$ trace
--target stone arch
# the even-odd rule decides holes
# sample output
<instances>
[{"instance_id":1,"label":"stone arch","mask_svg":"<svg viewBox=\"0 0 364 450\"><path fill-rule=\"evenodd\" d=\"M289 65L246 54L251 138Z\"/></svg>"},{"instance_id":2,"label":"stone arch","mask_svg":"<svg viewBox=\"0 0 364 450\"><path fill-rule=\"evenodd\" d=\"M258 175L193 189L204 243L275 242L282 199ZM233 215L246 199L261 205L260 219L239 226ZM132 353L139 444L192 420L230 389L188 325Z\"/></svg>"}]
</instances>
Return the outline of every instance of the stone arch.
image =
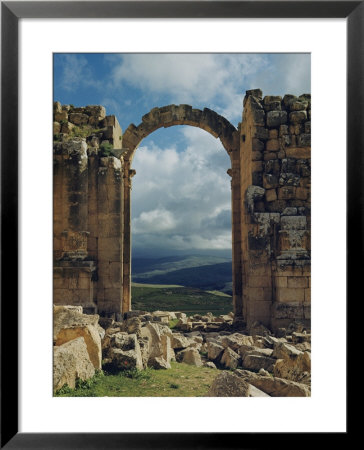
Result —
<instances>
[{"instance_id":1,"label":"stone arch","mask_svg":"<svg viewBox=\"0 0 364 450\"><path fill-rule=\"evenodd\" d=\"M170 105L159 108L154 108L148 113L142 117L142 122L137 126L131 124L127 129L123 135L123 148L127 149L124 154L124 160L132 161L135 151L142 140L154 131L162 127L166 128L177 125L188 125L200 128L208 132L216 138L219 138L223 146L228 153L230 157L232 152L239 149L239 134L237 129L226 119L211 109L205 108L202 110L192 108L192 106L183 104L181 105Z\"/></svg>"},{"instance_id":2,"label":"stone arch","mask_svg":"<svg viewBox=\"0 0 364 450\"><path fill-rule=\"evenodd\" d=\"M200 128L208 132L216 138L219 138L231 161L231 168L227 172L231 176L232 202L232 258L233 290L233 303L235 320L242 320L243 314L242 285L241 227L241 194L240 171L240 130L237 129L226 119L207 107L202 110L192 108L192 106L181 104L183 105L170 105L159 108L154 108L148 113L142 117L142 122L137 126L131 124L123 135L124 188L124 210L123 243L123 313L131 310L131 185L131 179L136 172L130 168L136 150L142 140L154 131L162 127L166 128L177 125L188 125Z\"/></svg>"}]
</instances>

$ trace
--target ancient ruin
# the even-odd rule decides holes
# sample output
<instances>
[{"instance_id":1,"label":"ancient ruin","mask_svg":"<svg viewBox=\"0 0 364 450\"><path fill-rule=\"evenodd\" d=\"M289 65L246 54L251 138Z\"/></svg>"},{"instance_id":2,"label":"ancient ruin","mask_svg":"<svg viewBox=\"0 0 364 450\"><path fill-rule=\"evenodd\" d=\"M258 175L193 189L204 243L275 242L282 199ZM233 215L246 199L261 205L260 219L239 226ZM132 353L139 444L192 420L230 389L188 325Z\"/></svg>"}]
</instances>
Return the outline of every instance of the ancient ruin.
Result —
<instances>
[{"instance_id":1,"label":"ancient ruin","mask_svg":"<svg viewBox=\"0 0 364 450\"><path fill-rule=\"evenodd\" d=\"M220 140L232 161L228 173L231 178L233 286L234 323L237 328L257 321L272 329L284 327L296 320L310 324L310 163L311 151L310 134L311 100L309 95L267 96L263 98L261 89L247 91L244 99L242 121L236 129L228 120L209 109L199 110L187 105L172 105L152 109L138 126L130 125L123 134L115 116L107 116L103 106L89 106L78 108L56 102L54 108L54 304L82 306L84 311L119 320L132 309L131 287L131 225L130 210L132 178L135 174L132 165L133 157L141 141L158 128L179 125L188 125L201 128Z\"/></svg>"}]
</instances>

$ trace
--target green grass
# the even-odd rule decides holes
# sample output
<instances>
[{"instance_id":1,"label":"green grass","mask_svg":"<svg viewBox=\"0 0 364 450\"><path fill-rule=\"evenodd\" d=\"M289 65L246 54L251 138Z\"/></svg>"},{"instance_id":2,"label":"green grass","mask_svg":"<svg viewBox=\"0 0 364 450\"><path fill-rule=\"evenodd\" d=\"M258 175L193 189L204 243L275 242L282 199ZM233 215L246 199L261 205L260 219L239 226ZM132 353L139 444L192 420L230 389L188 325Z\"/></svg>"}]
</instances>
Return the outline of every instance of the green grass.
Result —
<instances>
[{"instance_id":1,"label":"green grass","mask_svg":"<svg viewBox=\"0 0 364 450\"><path fill-rule=\"evenodd\" d=\"M175 328L175 327L179 321L179 319L173 319L169 321L169 326L171 329Z\"/></svg>"},{"instance_id":2,"label":"green grass","mask_svg":"<svg viewBox=\"0 0 364 450\"><path fill-rule=\"evenodd\" d=\"M212 291L207 291L208 293L223 297L232 297L226 293L221 291L214 290Z\"/></svg>"},{"instance_id":3,"label":"green grass","mask_svg":"<svg viewBox=\"0 0 364 450\"><path fill-rule=\"evenodd\" d=\"M169 288L180 287L184 287L180 285L176 285L158 284L154 284L140 283L132 282L131 285L133 287L141 287L160 288Z\"/></svg>"},{"instance_id":4,"label":"green grass","mask_svg":"<svg viewBox=\"0 0 364 450\"><path fill-rule=\"evenodd\" d=\"M223 296L199 289L195 288L181 287L158 287L140 284L136 285L132 283L132 301L133 309L138 310L153 311L157 310L168 311L178 311L185 312L187 315L212 313L215 315L226 314L233 310L232 301L232 297L228 296Z\"/></svg>"},{"instance_id":5,"label":"green grass","mask_svg":"<svg viewBox=\"0 0 364 450\"><path fill-rule=\"evenodd\" d=\"M77 389L72 390L66 387L63 388L54 395L57 397L198 397L205 396L213 380L219 373L215 370L203 367L197 367L181 363L171 362L172 368L167 370L156 370L149 368L142 371L137 370L121 372L115 375L104 374L106 375L97 374L93 379L78 383Z\"/></svg>"}]
</instances>

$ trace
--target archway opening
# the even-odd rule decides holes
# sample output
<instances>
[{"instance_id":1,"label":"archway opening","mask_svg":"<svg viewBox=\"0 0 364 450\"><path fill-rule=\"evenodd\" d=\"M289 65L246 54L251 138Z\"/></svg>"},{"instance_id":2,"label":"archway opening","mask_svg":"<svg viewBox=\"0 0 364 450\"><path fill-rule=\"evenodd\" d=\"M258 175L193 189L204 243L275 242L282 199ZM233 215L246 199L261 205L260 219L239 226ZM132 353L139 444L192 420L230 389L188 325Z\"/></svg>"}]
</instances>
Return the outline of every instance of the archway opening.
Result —
<instances>
[{"instance_id":1,"label":"archway opening","mask_svg":"<svg viewBox=\"0 0 364 450\"><path fill-rule=\"evenodd\" d=\"M132 309L182 311L190 315L211 312L215 315L226 314L233 310L232 297L232 254L231 195L230 178L226 171L231 168L231 160L220 142L203 129L182 125L154 131L141 142L134 156L132 168L136 170L131 194L132 268Z\"/></svg>"}]
</instances>

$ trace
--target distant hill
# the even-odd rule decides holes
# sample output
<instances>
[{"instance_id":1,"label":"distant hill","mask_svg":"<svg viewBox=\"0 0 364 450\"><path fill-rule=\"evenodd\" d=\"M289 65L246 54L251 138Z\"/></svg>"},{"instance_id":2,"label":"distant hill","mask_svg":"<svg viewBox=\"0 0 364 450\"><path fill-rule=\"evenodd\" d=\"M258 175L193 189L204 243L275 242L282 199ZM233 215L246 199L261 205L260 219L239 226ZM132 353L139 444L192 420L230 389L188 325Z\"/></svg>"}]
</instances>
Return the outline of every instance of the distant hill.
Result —
<instances>
[{"instance_id":1,"label":"distant hill","mask_svg":"<svg viewBox=\"0 0 364 450\"><path fill-rule=\"evenodd\" d=\"M179 285L197 288L205 290L224 290L224 292L231 293L229 288L232 278L232 263L228 258L212 256L204 256L194 255L192 256L186 256L168 257L155 259L139 258L134 258L132 265L133 282L139 283Z\"/></svg>"}]
</instances>

